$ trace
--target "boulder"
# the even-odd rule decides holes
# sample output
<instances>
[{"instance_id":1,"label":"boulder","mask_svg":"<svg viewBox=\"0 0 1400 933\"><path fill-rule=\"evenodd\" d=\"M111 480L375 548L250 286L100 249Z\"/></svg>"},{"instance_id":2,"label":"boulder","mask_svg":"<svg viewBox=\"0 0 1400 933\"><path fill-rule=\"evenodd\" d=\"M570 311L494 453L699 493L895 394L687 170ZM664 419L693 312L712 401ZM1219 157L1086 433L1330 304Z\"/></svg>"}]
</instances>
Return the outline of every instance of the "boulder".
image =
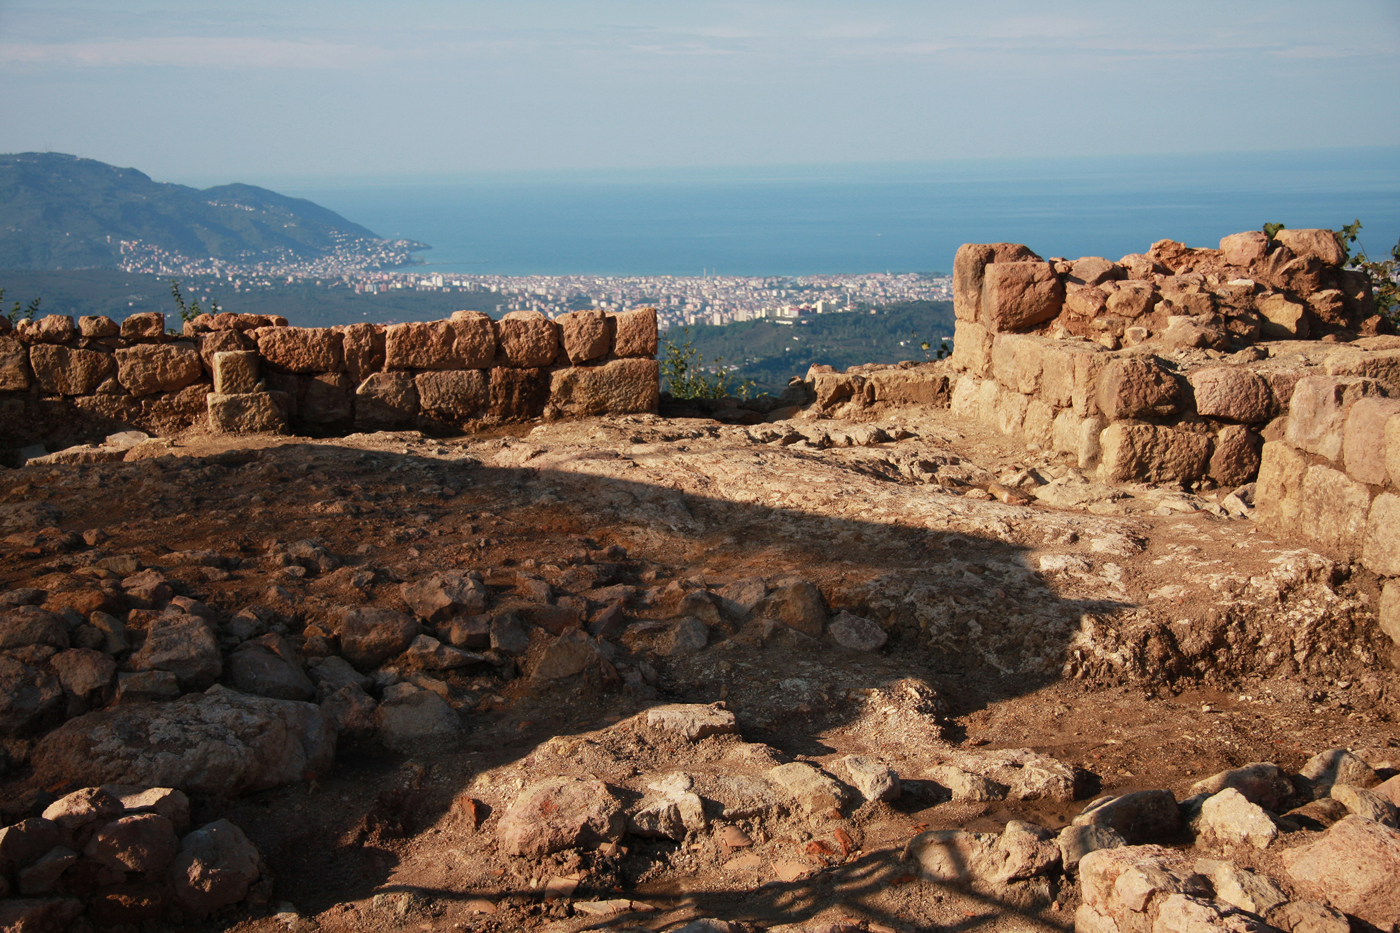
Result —
<instances>
[{"instance_id":1,"label":"boulder","mask_svg":"<svg viewBox=\"0 0 1400 933\"><path fill-rule=\"evenodd\" d=\"M1300 258L1316 257L1325 265L1339 267L1347 258L1335 232L1325 229L1291 229L1283 228L1274 233L1274 239L1285 246L1296 256Z\"/></svg>"},{"instance_id":2,"label":"boulder","mask_svg":"<svg viewBox=\"0 0 1400 933\"><path fill-rule=\"evenodd\" d=\"M316 689L299 665L254 642L246 642L227 657L226 666L229 679L235 688L244 693L288 700L311 700L316 694Z\"/></svg>"},{"instance_id":3,"label":"boulder","mask_svg":"<svg viewBox=\"0 0 1400 933\"><path fill-rule=\"evenodd\" d=\"M1387 929L1400 922L1400 886L1394 882L1400 875L1400 831L1354 815L1337 822L1318 841L1284 852L1282 859L1292 881L1312 897L1381 929Z\"/></svg>"},{"instance_id":4,"label":"boulder","mask_svg":"<svg viewBox=\"0 0 1400 933\"><path fill-rule=\"evenodd\" d=\"M925 777L946 789L954 801L990 801L1005 800L1010 790L1008 786L979 774L966 771L952 765L940 765L927 770Z\"/></svg>"},{"instance_id":5,"label":"boulder","mask_svg":"<svg viewBox=\"0 0 1400 933\"><path fill-rule=\"evenodd\" d=\"M29 349L29 359L35 378L44 394L72 396L92 394L98 386L117 371L117 363L113 355L86 349L71 349L64 346L36 344Z\"/></svg>"},{"instance_id":6,"label":"boulder","mask_svg":"<svg viewBox=\"0 0 1400 933\"><path fill-rule=\"evenodd\" d=\"M413 374L400 372L371 373L355 390L355 426L362 430L389 430L410 425L419 412L419 398Z\"/></svg>"},{"instance_id":7,"label":"boulder","mask_svg":"<svg viewBox=\"0 0 1400 933\"><path fill-rule=\"evenodd\" d=\"M243 394L256 392L260 376L258 352L234 350L213 353L213 391L217 394Z\"/></svg>"},{"instance_id":8,"label":"boulder","mask_svg":"<svg viewBox=\"0 0 1400 933\"><path fill-rule=\"evenodd\" d=\"M581 365L554 371L550 376L549 411L553 416L579 417L604 414L651 413L656 411L659 399L659 362L655 360L635 359L617 359L594 365Z\"/></svg>"},{"instance_id":9,"label":"boulder","mask_svg":"<svg viewBox=\"0 0 1400 933\"><path fill-rule=\"evenodd\" d=\"M1119 357L1108 362L1099 373L1096 391L1097 409L1111 420L1138 418L1143 416L1172 414L1180 410L1182 390L1179 380L1153 357Z\"/></svg>"},{"instance_id":10,"label":"boulder","mask_svg":"<svg viewBox=\"0 0 1400 933\"><path fill-rule=\"evenodd\" d=\"M189 834L183 839L167 873L176 900L191 913L201 918L218 909L243 900L254 882L260 877L260 856L256 848L239 827L225 819L220 819Z\"/></svg>"},{"instance_id":11,"label":"boulder","mask_svg":"<svg viewBox=\"0 0 1400 933\"><path fill-rule=\"evenodd\" d=\"M1199 794L1213 795L1229 788L1237 790L1250 802L1273 812L1282 812L1285 804L1295 793L1293 784L1279 766L1270 762L1260 762L1221 772L1196 782L1189 791L1192 796Z\"/></svg>"},{"instance_id":12,"label":"boulder","mask_svg":"<svg viewBox=\"0 0 1400 933\"><path fill-rule=\"evenodd\" d=\"M483 324L478 318L459 318L451 321L415 322L390 325L384 332L384 368L391 370L454 370L481 369L490 365L496 347L489 320Z\"/></svg>"},{"instance_id":13,"label":"boulder","mask_svg":"<svg viewBox=\"0 0 1400 933\"><path fill-rule=\"evenodd\" d=\"M0 877L12 874L18 869L32 863L47 852L60 845L62 841L61 829L53 821L40 817L30 817L7 827L0 828Z\"/></svg>"},{"instance_id":14,"label":"boulder","mask_svg":"<svg viewBox=\"0 0 1400 933\"><path fill-rule=\"evenodd\" d=\"M1085 856L1094 851L1126 846L1127 842L1119 833L1109 827L1089 825L1071 825L1063 828L1056 839L1061 852L1061 861L1065 871L1074 871Z\"/></svg>"},{"instance_id":15,"label":"boulder","mask_svg":"<svg viewBox=\"0 0 1400 933\"><path fill-rule=\"evenodd\" d=\"M981 299L981 322L994 332L1002 332L1024 330L1054 318L1059 314L1064 300L1064 287L1050 263L1033 262L992 262L985 267Z\"/></svg>"},{"instance_id":16,"label":"boulder","mask_svg":"<svg viewBox=\"0 0 1400 933\"><path fill-rule=\"evenodd\" d=\"M439 623L458 615L472 615L481 613L486 608L487 592L478 575L453 571L438 571L419 581L401 584L400 591L403 599L416 616L430 623Z\"/></svg>"},{"instance_id":17,"label":"boulder","mask_svg":"<svg viewBox=\"0 0 1400 933\"><path fill-rule=\"evenodd\" d=\"M1248 231L1227 236L1221 239L1219 246L1224 261L1230 265L1247 267L1265 258L1268 245L1268 238L1262 231Z\"/></svg>"},{"instance_id":18,"label":"boulder","mask_svg":"<svg viewBox=\"0 0 1400 933\"><path fill-rule=\"evenodd\" d=\"M864 756L848 755L839 762L850 783L867 802L897 800L901 795L901 783L898 774L881 761Z\"/></svg>"},{"instance_id":19,"label":"boulder","mask_svg":"<svg viewBox=\"0 0 1400 933\"><path fill-rule=\"evenodd\" d=\"M19 734L41 726L62 712L64 693L59 680L43 669L28 664L7 654L0 654L0 734Z\"/></svg>"},{"instance_id":20,"label":"boulder","mask_svg":"<svg viewBox=\"0 0 1400 933\"><path fill-rule=\"evenodd\" d=\"M84 698L102 692L114 683L116 672L116 663L111 657L100 651L83 648L74 648L59 653L49 661L57 673L65 691L75 696Z\"/></svg>"},{"instance_id":21,"label":"boulder","mask_svg":"<svg viewBox=\"0 0 1400 933\"><path fill-rule=\"evenodd\" d=\"M0 335L0 391L23 391L29 388L33 377L29 362L30 354L25 345L16 338Z\"/></svg>"},{"instance_id":22,"label":"boulder","mask_svg":"<svg viewBox=\"0 0 1400 933\"><path fill-rule=\"evenodd\" d=\"M538 683L564 679L580 673L595 665L601 656L594 640L581 630L574 628L558 636L542 652L531 671L531 679Z\"/></svg>"},{"instance_id":23,"label":"boulder","mask_svg":"<svg viewBox=\"0 0 1400 933\"><path fill-rule=\"evenodd\" d=\"M1263 808L1251 802L1239 791L1232 787L1228 787L1209 798L1203 803L1198 825L1202 834L1227 845L1247 844L1260 849L1268 847L1278 836L1278 829Z\"/></svg>"},{"instance_id":24,"label":"boulder","mask_svg":"<svg viewBox=\"0 0 1400 933\"><path fill-rule=\"evenodd\" d=\"M438 745L455 741L460 735L462 727L458 715L442 698L432 691L420 689L386 697L375 711L379 739L386 747L406 754L413 753L428 745Z\"/></svg>"},{"instance_id":25,"label":"boulder","mask_svg":"<svg viewBox=\"0 0 1400 933\"><path fill-rule=\"evenodd\" d=\"M828 614L825 600L819 588L809 581L798 579L784 580L774 586L759 610L760 614L777 620L813 638L820 638L826 626Z\"/></svg>"},{"instance_id":26,"label":"boulder","mask_svg":"<svg viewBox=\"0 0 1400 933\"><path fill-rule=\"evenodd\" d=\"M1097 826L1111 828L1134 846L1173 835L1182 824L1176 799L1169 790L1144 790L1113 797L1104 797L1092 802L1072 820L1073 825Z\"/></svg>"},{"instance_id":27,"label":"boulder","mask_svg":"<svg viewBox=\"0 0 1400 933\"><path fill-rule=\"evenodd\" d=\"M886 645L889 636L878 623L842 609L831 621L828 627L828 634L832 640L841 646L851 650L867 652L877 651Z\"/></svg>"},{"instance_id":28,"label":"boulder","mask_svg":"<svg viewBox=\"0 0 1400 933\"><path fill-rule=\"evenodd\" d=\"M1368 763L1344 748L1332 748L1316 754L1305 763L1299 772L1297 783L1315 798L1329 797L1331 788L1334 784L1345 784L1368 788L1379 784L1379 777Z\"/></svg>"},{"instance_id":29,"label":"boulder","mask_svg":"<svg viewBox=\"0 0 1400 933\"><path fill-rule=\"evenodd\" d=\"M281 392L254 392L252 393L224 394L211 393L206 398L209 427L212 433L221 434L288 433L288 396Z\"/></svg>"},{"instance_id":30,"label":"boulder","mask_svg":"<svg viewBox=\"0 0 1400 933\"><path fill-rule=\"evenodd\" d=\"M1308 376L1298 380L1290 401L1286 435L1287 442L1299 449L1337 461L1342 454L1346 423L1353 406L1364 398L1383 398L1386 394L1385 386L1375 380L1359 377Z\"/></svg>"},{"instance_id":31,"label":"boulder","mask_svg":"<svg viewBox=\"0 0 1400 933\"><path fill-rule=\"evenodd\" d=\"M1366 522L1366 529L1362 550L1362 563L1373 572L1385 576L1400 576L1400 528L1400 494L1387 492L1380 495L1371 503Z\"/></svg>"},{"instance_id":32,"label":"boulder","mask_svg":"<svg viewBox=\"0 0 1400 933\"><path fill-rule=\"evenodd\" d=\"M1209 468L1210 436L1164 426L1134 421L1115 421L1102 431L1099 437L1101 463L1099 469L1102 480L1115 483L1136 482L1166 483L1171 482L1191 482L1205 475Z\"/></svg>"},{"instance_id":33,"label":"boulder","mask_svg":"<svg viewBox=\"0 0 1400 933\"><path fill-rule=\"evenodd\" d=\"M806 763L792 762L771 768L766 776L773 782L782 787L804 812L811 815L842 807L850 797L846 787L820 769Z\"/></svg>"},{"instance_id":34,"label":"boulder","mask_svg":"<svg viewBox=\"0 0 1400 933\"><path fill-rule=\"evenodd\" d=\"M30 604L0 611L0 650L8 650L35 645L44 645L60 649L69 648L68 627L62 616Z\"/></svg>"},{"instance_id":35,"label":"boulder","mask_svg":"<svg viewBox=\"0 0 1400 933\"><path fill-rule=\"evenodd\" d=\"M1243 425L1226 425L1216 435L1208 466L1208 473L1221 487L1238 487L1256 478L1261 462L1262 437Z\"/></svg>"},{"instance_id":36,"label":"boulder","mask_svg":"<svg viewBox=\"0 0 1400 933\"><path fill-rule=\"evenodd\" d=\"M370 670L406 650L421 630L419 623L404 613L383 608L367 607L344 611L337 629L343 658L361 670Z\"/></svg>"},{"instance_id":37,"label":"boulder","mask_svg":"<svg viewBox=\"0 0 1400 933\"><path fill-rule=\"evenodd\" d=\"M1387 450L1388 437L1400 437L1400 398L1367 397L1358 400L1351 408L1346 418L1342 452L1347 474L1358 481L1377 486L1385 485L1388 479Z\"/></svg>"},{"instance_id":38,"label":"boulder","mask_svg":"<svg viewBox=\"0 0 1400 933\"><path fill-rule=\"evenodd\" d=\"M25 898L0 898L0 929L17 933L58 933L69 928L69 924L83 913L85 906L81 900L69 897Z\"/></svg>"},{"instance_id":39,"label":"boulder","mask_svg":"<svg viewBox=\"0 0 1400 933\"><path fill-rule=\"evenodd\" d=\"M1330 798L1342 803L1351 814L1383 824L1397 829L1397 816L1396 807L1387 799L1375 793L1353 785L1337 783L1330 790Z\"/></svg>"},{"instance_id":40,"label":"boulder","mask_svg":"<svg viewBox=\"0 0 1400 933\"><path fill-rule=\"evenodd\" d=\"M121 322L119 333L124 340L135 341L157 341L165 337L165 319L164 314L157 312L139 312L130 315Z\"/></svg>"},{"instance_id":41,"label":"boulder","mask_svg":"<svg viewBox=\"0 0 1400 933\"><path fill-rule=\"evenodd\" d=\"M592 847L618 841L625 834L627 819L623 807L609 787L601 781L567 777L552 777L524 787L498 824L497 837L501 851L506 855L539 858L565 849Z\"/></svg>"},{"instance_id":42,"label":"boulder","mask_svg":"<svg viewBox=\"0 0 1400 933\"><path fill-rule=\"evenodd\" d=\"M1281 294L1273 293L1256 300L1256 308L1262 320L1261 336L1266 340L1306 339L1311 335L1307 307L1303 304L1291 301Z\"/></svg>"},{"instance_id":43,"label":"boulder","mask_svg":"<svg viewBox=\"0 0 1400 933\"><path fill-rule=\"evenodd\" d=\"M47 784L72 781L90 785L114 784L155 786L229 796L295 782L328 769L333 761L336 734L317 708L311 704L248 696L216 685L204 694L190 694L175 702L122 706L73 718L40 740L31 759L37 776Z\"/></svg>"},{"instance_id":44,"label":"boulder","mask_svg":"<svg viewBox=\"0 0 1400 933\"><path fill-rule=\"evenodd\" d=\"M133 671L161 670L173 673L183 686L196 688L209 685L221 675L223 666L217 635L208 622L201 617L176 612L162 615L153 620L140 649L132 655L128 663Z\"/></svg>"}]
</instances>

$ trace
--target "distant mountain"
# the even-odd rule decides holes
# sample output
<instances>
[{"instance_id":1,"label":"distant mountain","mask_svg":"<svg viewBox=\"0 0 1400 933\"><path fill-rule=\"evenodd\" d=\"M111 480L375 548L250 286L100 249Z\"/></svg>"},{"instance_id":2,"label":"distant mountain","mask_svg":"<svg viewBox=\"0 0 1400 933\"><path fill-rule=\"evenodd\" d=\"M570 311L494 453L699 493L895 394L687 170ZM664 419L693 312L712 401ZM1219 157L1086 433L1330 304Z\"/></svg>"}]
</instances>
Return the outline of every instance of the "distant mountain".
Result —
<instances>
[{"instance_id":1,"label":"distant mountain","mask_svg":"<svg viewBox=\"0 0 1400 933\"><path fill-rule=\"evenodd\" d=\"M155 182L139 171L59 153L0 154L0 269L41 270L120 267L123 262L122 241L139 242L145 252L159 251L201 261L211 258L241 265L270 262L283 266L348 251L362 254L383 241L372 232L315 203L244 184L231 184L200 190L180 185Z\"/></svg>"}]
</instances>

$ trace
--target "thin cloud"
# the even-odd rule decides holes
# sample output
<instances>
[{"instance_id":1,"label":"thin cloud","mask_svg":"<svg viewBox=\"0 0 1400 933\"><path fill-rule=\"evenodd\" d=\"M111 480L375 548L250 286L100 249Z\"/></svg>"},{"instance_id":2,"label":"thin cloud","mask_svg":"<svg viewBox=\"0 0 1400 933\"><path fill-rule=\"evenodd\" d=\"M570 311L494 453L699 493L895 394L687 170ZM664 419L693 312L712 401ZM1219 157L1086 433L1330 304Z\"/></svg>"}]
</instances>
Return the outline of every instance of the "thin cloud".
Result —
<instances>
[{"instance_id":1,"label":"thin cloud","mask_svg":"<svg viewBox=\"0 0 1400 933\"><path fill-rule=\"evenodd\" d=\"M378 50L358 46L314 41L301 41L243 37L170 36L115 40L57 43L0 43L0 61L13 65L84 67L100 68L109 67L154 66L200 68L258 68L341 69L363 64L368 57L379 57Z\"/></svg>"}]
</instances>

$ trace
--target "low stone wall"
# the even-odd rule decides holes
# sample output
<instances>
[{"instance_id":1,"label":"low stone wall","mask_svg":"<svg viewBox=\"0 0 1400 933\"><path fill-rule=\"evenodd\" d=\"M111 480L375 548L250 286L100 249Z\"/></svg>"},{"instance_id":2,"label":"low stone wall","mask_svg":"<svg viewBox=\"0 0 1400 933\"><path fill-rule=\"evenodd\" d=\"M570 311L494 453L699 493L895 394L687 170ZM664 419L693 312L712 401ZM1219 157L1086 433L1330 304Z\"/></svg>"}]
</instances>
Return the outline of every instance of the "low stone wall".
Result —
<instances>
[{"instance_id":1,"label":"low stone wall","mask_svg":"<svg viewBox=\"0 0 1400 933\"><path fill-rule=\"evenodd\" d=\"M533 419L656 411L659 383L656 311L647 309L614 315L588 309L551 320L536 312L512 312L497 322L478 312L459 311L449 320L384 326L364 323L326 328L291 328L283 318L232 314L202 315L185 325L182 335L167 334L163 314L135 314L119 324L105 317L50 316L13 327L0 317L0 446L14 450L37 443L56 448L132 427L167 435L207 418L211 430L228 432L296 430L314 434L413 427L434 432L462 431L477 425Z\"/></svg>"}]
</instances>

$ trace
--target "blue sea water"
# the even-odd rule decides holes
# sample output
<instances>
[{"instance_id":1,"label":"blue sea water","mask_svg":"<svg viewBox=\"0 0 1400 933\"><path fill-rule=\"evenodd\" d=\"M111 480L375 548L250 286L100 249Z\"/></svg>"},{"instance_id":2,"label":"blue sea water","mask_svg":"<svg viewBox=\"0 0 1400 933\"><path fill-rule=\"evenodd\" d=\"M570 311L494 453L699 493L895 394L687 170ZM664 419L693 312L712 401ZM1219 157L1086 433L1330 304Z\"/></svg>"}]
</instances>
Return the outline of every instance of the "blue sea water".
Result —
<instances>
[{"instance_id":1,"label":"blue sea water","mask_svg":"<svg viewBox=\"0 0 1400 933\"><path fill-rule=\"evenodd\" d=\"M1046 257L1100 255L1114 260L1164 237L1211 248L1225 235L1277 221L1291 227L1332 227L1362 219L1362 242L1374 258L1383 258L1400 237L1400 147L1314 151L867 165L340 180L294 179L267 186L321 204L383 236L412 238L433 246L419 256L427 268L447 272L494 274L695 275L774 275L950 271L955 250L963 242L1021 241Z\"/></svg>"}]
</instances>

